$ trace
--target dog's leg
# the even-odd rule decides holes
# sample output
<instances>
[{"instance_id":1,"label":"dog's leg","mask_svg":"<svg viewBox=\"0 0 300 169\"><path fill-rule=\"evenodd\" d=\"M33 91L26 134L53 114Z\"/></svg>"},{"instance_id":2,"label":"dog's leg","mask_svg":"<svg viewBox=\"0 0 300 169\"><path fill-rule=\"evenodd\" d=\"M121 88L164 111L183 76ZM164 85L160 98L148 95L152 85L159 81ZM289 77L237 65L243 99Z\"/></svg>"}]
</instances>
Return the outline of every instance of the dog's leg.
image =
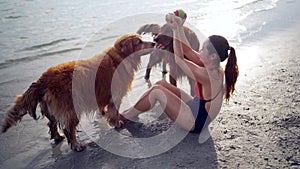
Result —
<instances>
[{"instance_id":1,"label":"dog's leg","mask_svg":"<svg viewBox=\"0 0 300 169\"><path fill-rule=\"evenodd\" d=\"M67 138L69 144L71 144L71 149L78 152L83 151L86 147L86 146L77 142L76 135L76 126L78 125L79 121L76 115L76 113L72 113L75 114L75 118L73 115L69 120L68 119L65 125L64 123L64 127L63 131L65 135Z\"/></svg>"},{"instance_id":2,"label":"dog's leg","mask_svg":"<svg viewBox=\"0 0 300 169\"><path fill-rule=\"evenodd\" d=\"M49 121L47 125L48 125L49 129L50 139L54 139L55 143L57 144L63 140L65 138L58 133L57 123L56 119L52 116L47 107L46 103L42 101L43 102L40 102L41 113L47 117Z\"/></svg>"},{"instance_id":3,"label":"dog's leg","mask_svg":"<svg viewBox=\"0 0 300 169\"><path fill-rule=\"evenodd\" d=\"M169 80L172 85L177 86L177 82L173 75L170 74L169 76Z\"/></svg>"},{"instance_id":4,"label":"dog's leg","mask_svg":"<svg viewBox=\"0 0 300 169\"><path fill-rule=\"evenodd\" d=\"M190 92L191 96L194 96L195 95L194 90L195 80L194 80L190 78L188 78L190 86Z\"/></svg>"},{"instance_id":5,"label":"dog's leg","mask_svg":"<svg viewBox=\"0 0 300 169\"><path fill-rule=\"evenodd\" d=\"M120 106L121 100L118 95L114 100L112 99L111 98L107 107L106 118L109 124L115 127L121 127L122 125L120 120L120 116L118 111Z\"/></svg>"},{"instance_id":6,"label":"dog's leg","mask_svg":"<svg viewBox=\"0 0 300 169\"><path fill-rule=\"evenodd\" d=\"M144 77L146 80L149 80L152 67L151 68L148 64L146 71L146 73Z\"/></svg>"},{"instance_id":7,"label":"dog's leg","mask_svg":"<svg viewBox=\"0 0 300 169\"><path fill-rule=\"evenodd\" d=\"M167 74L167 68L166 70L167 60L165 59L163 59L163 63L162 68L163 68L162 72L163 74Z\"/></svg>"},{"instance_id":8,"label":"dog's leg","mask_svg":"<svg viewBox=\"0 0 300 169\"><path fill-rule=\"evenodd\" d=\"M170 68L169 81L172 85L177 86L177 69L175 64L176 64L174 61L174 65L171 61L170 63Z\"/></svg>"},{"instance_id":9,"label":"dog's leg","mask_svg":"<svg viewBox=\"0 0 300 169\"><path fill-rule=\"evenodd\" d=\"M162 61L162 59L160 51L154 50L156 51L151 52L148 64L147 63L147 68L146 73L144 77L147 80L149 80L152 67Z\"/></svg>"},{"instance_id":10,"label":"dog's leg","mask_svg":"<svg viewBox=\"0 0 300 169\"><path fill-rule=\"evenodd\" d=\"M179 69L179 68L175 62L175 57L171 54L169 53L168 57L169 67L170 65L169 80L170 84L175 85L173 86L177 86L177 82L178 74L177 69Z\"/></svg>"}]
</instances>

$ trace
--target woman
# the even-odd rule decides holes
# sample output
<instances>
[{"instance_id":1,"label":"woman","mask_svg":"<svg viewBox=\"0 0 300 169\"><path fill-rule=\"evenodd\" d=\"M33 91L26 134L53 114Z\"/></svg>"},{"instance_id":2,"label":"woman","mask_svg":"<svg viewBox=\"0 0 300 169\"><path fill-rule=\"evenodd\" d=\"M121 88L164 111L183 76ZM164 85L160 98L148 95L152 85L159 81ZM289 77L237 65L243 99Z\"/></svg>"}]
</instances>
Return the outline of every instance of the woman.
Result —
<instances>
[{"instance_id":1,"label":"woman","mask_svg":"<svg viewBox=\"0 0 300 169\"><path fill-rule=\"evenodd\" d=\"M224 97L228 102L235 89L235 85L238 75L238 66L236 60L235 49L229 46L228 42L224 37L215 35L209 37L204 43L202 49L198 52L192 49L185 36L183 28L183 21L178 17L174 15L168 18L167 23L172 27L174 40L173 42L174 47L175 61L188 76L196 81L195 90L196 95L194 98L182 90L164 81L159 81L148 90L144 94L137 102L134 106L122 113L121 120L131 119L141 113L150 110L155 104L158 101L166 114L181 127L190 132L200 133L205 124L215 119L221 108ZM227 63L224 72L221 67L220 63L227 59ZM190 60L188 60L183 57L184 55ZM225 77L225 86L224 83L224 75Z\"/></svg>"}]
</instances>

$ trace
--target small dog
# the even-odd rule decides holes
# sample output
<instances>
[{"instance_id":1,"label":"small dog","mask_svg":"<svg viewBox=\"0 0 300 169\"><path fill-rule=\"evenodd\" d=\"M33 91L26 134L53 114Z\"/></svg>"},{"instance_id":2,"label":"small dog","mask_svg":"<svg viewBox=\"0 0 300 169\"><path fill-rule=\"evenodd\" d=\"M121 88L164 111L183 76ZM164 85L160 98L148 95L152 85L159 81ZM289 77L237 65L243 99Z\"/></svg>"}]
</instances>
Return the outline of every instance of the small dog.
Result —
<instances>
[{"instance_id":1,"label":"small dog","mask_svg":"<svg viewBox=\"0 0 300 169\"><path fill-rule=\"evenodd\" d=\"M85 149L85 145L78 143L76 139L76 127L79 122L81 114L99 111L103 113L109 124L119 128L122 123L118 110L122 99L130 89L134 77L134 73L139 67L141 60L141 56L151 52L155 44L151 42L143 42L140 35L135 34L133 35L124 35L115 42L114 46L109 48L104 52L86 60L72 61L49 68L37 81L32 83L25 93L16 97L15 103L8 111L4 122L2 126L2 132L6 132L8 128L16 124L27 113L37 120L36 112L36 108L39 103L41 110L41 114L49 119L48 125L50 129L49 133L56 143L61 141L65 138L59 134L57 128L58 123L63 130L64 134L67 138L69 144L71 144L71 149L75 151L81 151Z\"/></svg>"},{"instance_id":2,"label":"small dog","mask_svg":"<svg viewBox=\"0 0 300 169\"><path fill-rule=\"evenodd\" d=\"M170 26L166 24L165 24L161 27L160 25L156 24L147 24L140 27L137 32L140 35L148 33L152 33L153 39L157 44L156 47L159 50L155 50L150 54L150 58L147 67L145 78L147 80L150 78L151 68L159 63L163 62L163 74L167 73L166 69L166 65L169 64L170 70L169 78L171 85L172 83L175 87L177 83L177 80L182 78L182 77L186 75L184 73L178 66L175 62L174 56L173 41L173 32ZM188 41L189 41L191 48L197 51L198 51L200 46L200 42L196 34L192 30L187 27L184 26L184 31ZM195 82L192 78L188 78L191 89L191 94L194 95L194 86Z\"/></svg>"}]
</instances>

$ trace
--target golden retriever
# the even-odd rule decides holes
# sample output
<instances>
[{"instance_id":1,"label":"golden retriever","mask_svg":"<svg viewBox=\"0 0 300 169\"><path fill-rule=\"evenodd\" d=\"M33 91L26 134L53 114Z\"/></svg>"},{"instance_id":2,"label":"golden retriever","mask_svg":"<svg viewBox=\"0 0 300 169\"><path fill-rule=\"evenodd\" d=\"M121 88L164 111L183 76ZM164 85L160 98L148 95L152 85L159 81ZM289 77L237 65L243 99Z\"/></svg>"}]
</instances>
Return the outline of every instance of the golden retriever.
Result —
<instances>
[{"instance_id":1,"label":"golden retriever","mask_svg":"<svg viewBox=\"0 0 300 169\"><path fill-rule=\"evenodd\" d=\"M4 122L2 126L2 132L6 132L8 128L16 124L24 115L28 113L37 121L36 108L39 103L41 110L41 114L49 119L48 125L50 129L51 138L58 142L62 141L65 138L59 134L57 128L58 123L63 130L64 134L67 138L72 150L81 151L85 149L85 145L78 143L76 139L76 128L80 119L80 114L94 112L102 112L107 119L110 125L117 127L121 126L120 116L118 110L122 99L130 89L134 77L134 73L139 67L141 60L141 56L151 52L155 43L142 41L141 36L137 34L131 35L122 35L114 44L114 46L109 48L104 52L86 60L72 61L49 68L37 81L32 83L25 93L16 97L15 103L8 111Z\"/></svg>"},{"instance_id":2,"label":"golden retriever","mask_svg":"<svg viewBox=\"0 0 300 169\"><path fill-rule=\"evenodd\" d=\"M145 78L147 80L150 78L151 68L159 63L163 62L163 74L167 73L166 69L166 65L169 64L170 72L169 77L170 83L176 86L177 82L176 81L184 76L185 76L184 72L180 69L176 63L173 55L174 51L173 46L173 34L172 30L169 25L165 24L161 27L160 25L156 24L147 24L140 27L137 32L139 34L152 33L154 40L157 43L156 48L159 50L155 50L151 53L149 61L147 67ZM187 38L190 44L192 49L198 51L200 46L200 42L196 34L192 30L185 26L184 27L184 31ZM190 78L188 78L191 88L191 94L193 95L195 81Z\"/></svg>"}]
</instances>

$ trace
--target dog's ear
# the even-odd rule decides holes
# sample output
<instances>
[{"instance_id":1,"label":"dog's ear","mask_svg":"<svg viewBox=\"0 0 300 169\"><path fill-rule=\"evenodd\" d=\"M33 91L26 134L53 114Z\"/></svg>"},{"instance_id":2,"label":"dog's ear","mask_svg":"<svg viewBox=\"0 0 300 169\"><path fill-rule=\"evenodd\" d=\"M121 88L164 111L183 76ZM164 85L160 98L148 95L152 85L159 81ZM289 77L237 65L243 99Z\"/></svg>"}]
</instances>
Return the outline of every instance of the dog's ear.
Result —
<instances>
[{"instance_id":1,"label":"dog's ear","mask_svg":"<svg viewBox=\"0 0 300 169\"><path fill-rule=\"evenodd\" d=\"M173 32L170 26L166 24L161 28L161 34L172 38L173 36Z\"/></svg>"},{"instance_id":2,"label":"dog's ear","mask_svg":"<svg viewBox=\"0 0 300 169\"><path fill-rule=\"evenodd\" d=\"M122 48L121 50L124 54L125 52L127 56L128 55L134 52L134 45L133 47L134 43L133 45L134 39L132 38L128 39L125 39L122 44Z\"/></svg>"},{"instance_id":3,"label":"dog's ear","mask_svg":"<svg viewBox=\"0 0 300 169\"><path fill-rule=\"evenodd\" d=\"M116 49L125 55L126 55L126 57L132 53L134 52L133 41L135 40L132 38L125 38L121 40L116 42L114 46L115 46Z\"/></svg>"}]
</instances>

